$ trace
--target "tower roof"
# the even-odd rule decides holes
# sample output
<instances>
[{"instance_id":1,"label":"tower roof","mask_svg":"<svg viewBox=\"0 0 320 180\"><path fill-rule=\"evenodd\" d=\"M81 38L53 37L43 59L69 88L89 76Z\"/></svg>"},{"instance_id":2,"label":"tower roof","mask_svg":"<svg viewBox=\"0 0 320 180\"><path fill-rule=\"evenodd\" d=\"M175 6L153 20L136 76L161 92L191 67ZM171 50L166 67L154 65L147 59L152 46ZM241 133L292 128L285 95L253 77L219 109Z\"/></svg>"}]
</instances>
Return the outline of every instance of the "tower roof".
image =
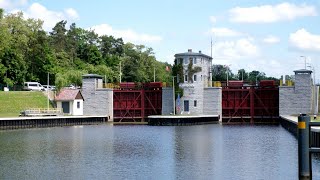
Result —
<instances>
[{"instance_id":1,"label":"tower roof","mask_svg":"<svg viewBox=\"0 0 320 180\"><path fill-rule=\"evenodd\" d=\"M180 53L178 53L174 55L175 57L182 56L200 56L205 57L211 59L213 58L205 54L203 54L200 50L198 53L194 52L193 53L191 49L189 49L188 52Z\"/></svg>"}]
</instances>

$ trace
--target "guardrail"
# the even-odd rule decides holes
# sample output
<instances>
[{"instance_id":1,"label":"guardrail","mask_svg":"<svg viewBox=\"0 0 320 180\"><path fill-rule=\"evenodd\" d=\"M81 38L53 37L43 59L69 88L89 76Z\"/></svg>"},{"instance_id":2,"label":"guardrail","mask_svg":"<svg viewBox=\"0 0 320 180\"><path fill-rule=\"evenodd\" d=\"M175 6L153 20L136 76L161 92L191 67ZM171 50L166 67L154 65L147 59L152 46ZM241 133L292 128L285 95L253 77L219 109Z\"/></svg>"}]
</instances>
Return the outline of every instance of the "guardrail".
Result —
<instances>
[{"instance_id":1,"label":"guardrail","mask_svg":"<svg viewBox=\"0 0 320 180\"><path fill-rule=\"evenodd\" d=\"M63 114L62 108L30 108L25 110L20 113L20 116L58 116Z\"/></svg>"},{"instance_id":2,"label":"guardrail","mask_svg":"<svg viewBox=\"0 0 320 180\"><path fill-rule=\"evenodd\" d=\"M320 153L320 148L312 147L310 145L310 138L311 126L320 126L320 122L310 122L310 116L309 116L305 114L301 114L298 118L298 147L299 175L299 179L312 179L312 167L311 154L314 153Z\"/></svg>"}]
</instances>

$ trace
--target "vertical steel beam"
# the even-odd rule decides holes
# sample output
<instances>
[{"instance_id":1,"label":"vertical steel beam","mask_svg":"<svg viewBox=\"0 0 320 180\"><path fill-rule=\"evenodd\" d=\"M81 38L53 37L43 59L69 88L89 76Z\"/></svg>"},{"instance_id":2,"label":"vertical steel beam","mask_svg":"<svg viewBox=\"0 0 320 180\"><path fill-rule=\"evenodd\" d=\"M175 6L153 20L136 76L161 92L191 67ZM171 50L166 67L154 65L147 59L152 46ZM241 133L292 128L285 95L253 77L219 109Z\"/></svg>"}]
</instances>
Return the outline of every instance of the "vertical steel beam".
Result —
<instances>
[{"instance_id":1,"label":"vertical steel beam","mask_svg":"<svg viewBox=\"0 0 320 180\"><path fill-rule=\"evenodd\" d=\"M310 167L310 162L309 143L309 128L310 116L308 116L305 114L301 114L298 118L298 151L299 175L299 179L309 179L311 174Z\"/></svg>"},{"instance_id":2,"label":"vertical steel beam","mask_svg":"<svg viewBox=\"0 0 320 180\"><path fill-rule=\"evenodd\" d=\"M254 87L252 87L254 86L250 87L249 94L250 92L250 117L251 115L250 119L250 123L253 124L254 122Z\"/></svg>"}]
</instances>

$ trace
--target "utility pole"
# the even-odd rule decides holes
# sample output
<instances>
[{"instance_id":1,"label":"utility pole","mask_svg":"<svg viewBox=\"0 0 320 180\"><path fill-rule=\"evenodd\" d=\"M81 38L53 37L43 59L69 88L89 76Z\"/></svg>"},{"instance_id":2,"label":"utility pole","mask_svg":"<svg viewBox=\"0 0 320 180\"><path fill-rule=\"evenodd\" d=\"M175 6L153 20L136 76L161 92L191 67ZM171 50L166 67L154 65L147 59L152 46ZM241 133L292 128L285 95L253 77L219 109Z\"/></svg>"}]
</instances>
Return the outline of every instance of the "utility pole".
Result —
<instances>
[{"instance_id":1,"label":"utility pole","mask_svg":"<svg viewBox=\"0 0 320 180\"><path fill-rule=\"evenodd\" d=\"M155 81L155 67L153 68L154 78L154 83Z\"/></svg>"},{"instance_id":2,"label":"utility pole","mask_svg":"<svg viewBox=\"0 0 320 180\"><path fill-rule=\"evenodd\" d=\"M242 72L242 82L243 80L243 70Z\"/></svg>"},{"instance_id":3,"label":"utility pole","mask_svg":"<svg viewBox=\"0 0 320 180\"><path fill-rule=\"evenodd\" d=\"M212 57L212 36L211 38L211 59Z\"/></svg>"},{"instance_id":4,"label":"utility pole","mask_svg":"<svg viewBox=\"0 0 320 180\"><path fill-rule=\"evenodd\" d=\"M306 65L306 57L304 56L299 56L304 58L305 70L307 66Z\"/></svg>"},{"instance_id":5,"label":"utility pole","mask_svg":"<svg viewBox=\"0 0 320 180\"><path fill-rule=\"evenodd\" d=\"M120 63L120 71L119 75L120 79L120 84L121 82L122 77L121 66L121 60Z\"/></svg>"},{"instance_id":6,"label":"utility pole","mask_svg":"<svg viewBox=\"0 0 320 180\"><path fill-rule=\"evenodd\" d=\"M47 103L47 108L49 112L49 71L47 74L47 100L48 98Z\"/></svg>"}]
</instances>

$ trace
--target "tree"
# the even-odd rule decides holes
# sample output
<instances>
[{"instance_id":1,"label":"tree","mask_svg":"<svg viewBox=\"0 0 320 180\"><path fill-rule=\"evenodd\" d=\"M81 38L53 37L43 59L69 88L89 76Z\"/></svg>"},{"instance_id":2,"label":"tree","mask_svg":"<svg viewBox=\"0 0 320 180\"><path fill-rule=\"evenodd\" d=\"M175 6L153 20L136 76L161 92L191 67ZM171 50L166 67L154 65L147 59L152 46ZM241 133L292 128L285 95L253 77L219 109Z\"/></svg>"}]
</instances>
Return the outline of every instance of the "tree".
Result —
<instances>
[{"instance_id":1,"label":"tree","mask_svg":"<svg viewBox=\"0 0 320 180\"><path fill-rule=\"evenodd\" d=\"M223 65L213 65L212 68L212 80L215 81L226 81L227 79L227 72L229 71L227 67Z\"/></svg>"},{"instance_id":2,"label":"tree","mask_svg":"<svg viewBox=\"0 0 320 180\"><path fill-rule=\"evenodd\" d=\"M4 9L0 8L0 19L2 19L4 14Z\"/></svg>"},{"instance_id":3,"label":"tree","mask_svg":"<svg viewBox=\"0 0 320 180\"><path fill-rule=\"evenodd\" d=\"M248 79L248 74L244 69L240 69L239 68L238 73L237 75L239 80L247 81Z\"/></svg>"},{"instance_id":4,"label":"tree","mask_svg":"<svg viewBox=\"0 0 320 180\"><path fill-rule=\"evenodd\" d=\"M61 52L65 50L66 48L67 41L66 34L67 30L66 30L65 26L67 22L68 21L63 20L59 22L58 22L54 27L50 33L51 45L56 52Z\"/></svg>"}]
</instances>

